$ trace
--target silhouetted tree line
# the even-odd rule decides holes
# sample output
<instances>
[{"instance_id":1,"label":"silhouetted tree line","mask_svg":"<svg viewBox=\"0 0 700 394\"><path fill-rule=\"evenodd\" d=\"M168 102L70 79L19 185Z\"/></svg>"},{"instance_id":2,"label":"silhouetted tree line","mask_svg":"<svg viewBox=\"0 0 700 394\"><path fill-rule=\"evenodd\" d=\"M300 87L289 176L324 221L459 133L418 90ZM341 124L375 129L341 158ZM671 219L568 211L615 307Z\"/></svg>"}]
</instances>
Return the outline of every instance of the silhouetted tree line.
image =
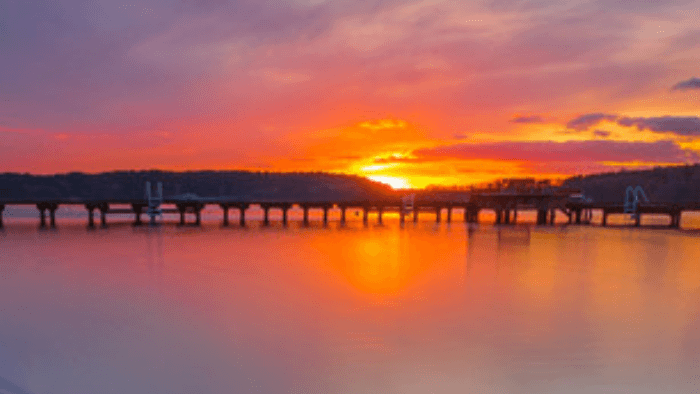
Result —
<instances>
[{"instance_id":1,"label":"silhouetted tree line","mask_svg":"<svg viewBox=\"0 0 700 394\"><path fill-rule=\"evenodd\" d=\"M547 190L561 185L561 180L543 179L539 179L528 177L526 178L504 178L482 183L469 185L450 185L446 186L440 185L430 185L425 189L428 191L462 191L475 193L482 192L501 192L505 191L526 192L532 192L540 190Z\"/></svg>"},{"instance_id":2,"label":"silhouetted tree line","mask_svg":"<svg viewBox=\"0 0 700 394\"><path fill-rule=\"evenodd\" d=\"M10 173L0 174L0 200L27 199L139 199L144 197L146 181L150 181L155 188L155 182L163 182L163 196L169 197L187 194L195 194L201 197L217 197L222 196L245 199L298 199L302 200L369 199L393 195L393 190L387 185L372 181L362 177L352 175L321 173L289 173L230 171L203 171L181 172L155 171L120 171L96 174L73 173L53 175L37 175Z\"/></svg>"},{"instance_id":3,"label":"silhouetted tree line","mask_svg":"<svg viewBox=\"0 0 700 394\"><path fill-rule=\"evenodd\" d=\"M625 195L625 191L628 186L641 186L651 202L683 203L700 201L700 165L691 165L668 167L656 167L650 170L628 171L582 176L576 176L565 180L563 186L581 188L586 196L590 197L599 202L623 202Z\"/></svg>"},{"instance_id":4,"label":"silhouetted tree line","mask_svg":"<svg viewBox=\"0 0 700 394\"><path fill-rule=\"evenodd\" d=\"M400 194L387 185L354 175L306 172L277 173L273 172L227 171L203 171L181 172L155 171L120 171L98 174L73 173L52 175L36 175L12 173L0 174L0 200L43 199L143 199L146 182L163 182L164 196L169 197L187 194L195 194L202 197L217 197L221 196L244 199L312 200L357 200L395 197ZM582 189L586 196L600 202L622 202L627 186L641 186L652 202L684 203L700 201L700 164L674 167L658 167L650 170L628 171L571 177L563 182L560 186ZM433 194L444 191L480 191L487 187L494 190L539 188L555 186L554 182L525 178L500 180L487 185L460 187L434 187L419 194Z\"/></svg>"}]
</instances>

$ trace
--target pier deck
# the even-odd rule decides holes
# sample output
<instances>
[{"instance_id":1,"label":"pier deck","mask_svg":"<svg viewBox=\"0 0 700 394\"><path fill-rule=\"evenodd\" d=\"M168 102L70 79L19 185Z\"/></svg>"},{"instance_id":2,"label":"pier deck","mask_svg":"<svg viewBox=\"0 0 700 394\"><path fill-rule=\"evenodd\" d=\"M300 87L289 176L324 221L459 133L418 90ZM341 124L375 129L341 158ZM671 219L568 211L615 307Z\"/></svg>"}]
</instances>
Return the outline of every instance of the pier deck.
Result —
<instances>
[{"instance_id":1,"label":"pier deck","mask_svg":"<svg viewBox=\"0 0 700 394\"><path fill-rule=\"evenodd\" d=\"M433 214L436 222L442 222L442 212L446 210L446 222L452 222L454 209L463 211L463 222L477 223L481 210L490 210L495 212L495 224L513 224L517 222L518 211L537 211L537 225L553 225L558 211L569 217L569 223L590 224L593 210L602 212L602 226L607 225L607 216L613 214L633 214L636 219L635 224L639 227L642 214L665 214L671 216L671 228L679 228L682 213L688 211L700 211L700 203L680 204L639 204L634 212L626 212L623 204L572 202L571 196L577 191L555 189L546 191L514 192L454 192L435 194L425 193L416 197L409 207L399 196L366 200L284 200L248 199L225 197L163 198L161 212L180 214L179 224L201 225L201 212L206 205L219 206L222 211L222 225L229 226L229 210L238 210L239 225L246 226L246 210L254 206L264 211L262 222L266 225L270 223L269 210L281 211L283 224L288 224L288 211L293 208L303 210L303 224L309 224L309 210L322 210L324 225L328 222L330 209L340 209L340 223L345 223L347 209L358 209L362 211L363 223L368 224L370 213L376 213L377 222L382 223L384 212L398 212L402 223L410 216L415 223L422 214ZM107 226L107 214L134 214L134 225L143 225L142 215L147 213L148 203L145 199L125 199L91 200L69 198L65 199L50 199L0 200L0 227L3 226L2 214L5 207L11 205L35 205L39 212L39 223L41 227L56 226L56 212L61 205L84 206L88 213L88 227L95 227L95 211L99 212L101 226ZM194 222L187 223L187 215L194 215ZM131 208L116 207L125 205Z\"/></svg>"},{"instance_id":2,"label":"pier deck","mask_svg":"<svg viewBox=\"0 0 700 394\"><path fill-rule=\"evenodd\" d=\"M310 209L323 210L323 222L328 223L328 210L337 209L341 210L340 221L345 222L347 209L360 209L363 213L363 222L368 223L370 211L377 214L377 221L381 224L384 212L398 212L403 223L408 215L416 222L420 214L433 213L437 222L442 221L442 211L447 210L446 221L451 223L454 209L461 209L464 214L464 221L475 223L481 210L488 209L495 211L497 223L508 224L516 222L518 209L538 209L538 224L546 224L548 215L553 219L556 209L565 210L566 194L538 191L523 193L504 192L484 193L454 192L434 194L426 193L416 198L408 208L400 196L361 200L294 200L248 199L224 197L162 198L163 213L180 213L180 225L187 224L186 214L194 214L194 225L201 225L201 210L208 205L219 206L222 210L222 219L224 227L229 225L229 210L239 210L239 225L245 225L245 213L251 207L258 207L264 211L263 224L269 224L269 211L273 209L282 211L282 222L287 225L289 209L296 208L303 210L303 222L308 223ZM44 199L0 200L0 226L2 226L2 213L5 207L11 205L25 205L36 206L39 211L41 227L56 226L55 212L62 206L69 205L85 207L88 212L88 226L95 227L94 213L99 210L101 226L107 226L107 214L134 214L134 225L144 224L141 218L146 212L149 203L144 199L125 199L91 200L68 198L66 199ZM118 205L126 205L132 208L113 208Z\"/></svg>"}]
</instances>

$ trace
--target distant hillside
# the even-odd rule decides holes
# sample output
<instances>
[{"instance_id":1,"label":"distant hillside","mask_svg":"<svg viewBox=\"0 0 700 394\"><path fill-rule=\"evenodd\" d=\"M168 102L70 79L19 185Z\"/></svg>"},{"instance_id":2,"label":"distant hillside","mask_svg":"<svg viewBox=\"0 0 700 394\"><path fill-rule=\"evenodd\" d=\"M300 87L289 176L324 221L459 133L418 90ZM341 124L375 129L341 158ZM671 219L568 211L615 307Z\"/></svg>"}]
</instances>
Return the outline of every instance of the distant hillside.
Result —
<instances>
[{"instance_id":1,"label":"distant hillside","mask_svg":"<svg viewBox=\"0 0 700 394\"><path fill-rule=\"evenodd\" d=\"M185 172L150 171L123 171L97 174L74 173L43 176L11 173L0 174L0 201L19 199L136 199L144 197L145 182L163 182L164 196L169 197L191 193L203 197L215 197L222 196L244 199L298 200L310 201L375 199L399 194L388 186L359 176L322 173L278 173L235 171L207 171ZM669 202L673 203L700 202L700 165L656 168L652 170L622 172L573 177L565 180L562 186L581 188L587 196L598 202L623 202L626 187L641 185L651 202Z\"/></svg>"},{"instance_id":2,"label":"distant hillside","mask_svg":"<svg viewBox=\"0 0 700 394\"><path fill-rule=\"evenodd\" d=\"M700 164L691 166L661 167L650 170L612 173L573 177L564 181L564 186L577 187L583 189L585 195L592 198L598 202L623 202L625 195L625 191L628 186L641 186L651 202L664 202L677 203L696 202L700 201Z\"/></svg>"},{"instance_id":3,"label":"distant hillside","mask_svg":"<svg viewBox=\"0 0 700 394\"><path fill-rule=\"evenodd\" d=\"M163 182L164 197L175 196L190 193L203 197L227 196L244 199L295 199L311 201L332 200L368 199L394 193L389 186L356 176L321 173L277 173L234 171L207 171L185 172L143 171L126 171L95 174L74 173L45 176L9 173L0 174L0 201L5 200L31 198L43 199L60 198L101 199L131 199L144 197L145 182Z\"/></svg>"}]
</instances>

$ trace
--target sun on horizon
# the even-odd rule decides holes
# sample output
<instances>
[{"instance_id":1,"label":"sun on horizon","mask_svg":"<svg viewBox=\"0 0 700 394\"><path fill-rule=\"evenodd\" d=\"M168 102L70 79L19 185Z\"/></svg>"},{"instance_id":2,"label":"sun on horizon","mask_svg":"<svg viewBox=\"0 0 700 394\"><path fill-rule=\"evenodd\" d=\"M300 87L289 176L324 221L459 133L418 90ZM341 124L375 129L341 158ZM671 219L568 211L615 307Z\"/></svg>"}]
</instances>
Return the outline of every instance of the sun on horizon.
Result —
<instances>
[{"instance_id":1,"label":"sun on horizon","mask_svg":"<svg viewBox=\"0 0 700 394\"><path fill-rule=\"evenodd\" d=\"M390 186L394 189L406 189L415 188L407 178L393 176L375 175L365 176L370 180L386 184Z\"/></svg>"}]
</instances>

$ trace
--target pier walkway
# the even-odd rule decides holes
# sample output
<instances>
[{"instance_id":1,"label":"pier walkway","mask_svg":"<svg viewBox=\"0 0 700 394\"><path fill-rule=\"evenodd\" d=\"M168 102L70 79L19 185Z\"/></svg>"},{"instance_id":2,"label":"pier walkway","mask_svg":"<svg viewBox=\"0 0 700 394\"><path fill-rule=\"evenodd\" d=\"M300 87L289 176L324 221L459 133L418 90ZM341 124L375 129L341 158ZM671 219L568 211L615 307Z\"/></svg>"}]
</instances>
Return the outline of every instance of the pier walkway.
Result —
<instances>
[{"instance_id":1,"label":"pier walkway","mask_svg":"<svg viewBox=\"0 0 700 394\"><path fill-rule=\"evenodd\" d=\"M346 213L349 208L362 210L364 223L368 223L370 213L376 213L377 222L382 223L384 212L399 212L401 222L405 222L407 215L417 222L420 214L433 214L437 223L442 221L442 213L446 210L446 222L452 222L454 210L462 210L464 222L477 223L480 211L487 209L493 210L496 215L496 222L502 224L516 223L519 210L538 210L538 224L553 223L556 209L563 210L568 214L565 206L568 194L555 191L538 191L521 193L505 192L472 193L461 192L423 193L416 197L408 208L400 196L365 200L340 200L332 201L310 200L246 200L234 198L188 196L163 198L161 209L162 213L172 213L180 215L179 225L188 225L187 216L195 216L189 224L201 225L201 211L205 206L212 205L220 207L222 211L222 224L227 227L230 223L229 214L230 210L238 210L239 225L244 226L246 221L246 211L252 207L260 208L264 212L263 223L269 225L271 209L281 211L283 224L288 224L288 210L295 208L303 210L303 223L309 224L309 210L321 210L323 214L323 222L328 223L330 209L340 209L340 223L346 222ZM95 227L95 213L99 213L100 226L106 226L108 214L134 214L134 225L145 224L141 217L147 212L148 204L147 199L121 199L99 200L69 199L48 199L40 200L26 199L24 200L0 200L0 227L3 226L2 215L4 208L11 205L36 206L39 212L39 223L41 227L56 227L56 211L63 205L84 206L88 213L88 227ZM131 208L113 208L116 206L127 206Z\"/></svg>"},{"instance_id":2,"label":"pier walkway","mask_svg":"<svg viewBox=\"0 0 700 394\"><path fill-rule=\"evenodd\" d=\"M443 220L442 212L446 213L445 222L452 222L455 211L462 213L464 223L478 223L480 211L489 210L494 211L496 224L515 224L518 219L518 213L524 211L537 211L536 225L553 225L558 212L567 216L570 224L591 224L592 213L597 210L602 212L602 225L606 227L608 216L612 214L629 214L624 205L576 201L571 198L579 192L574 189L550 189L521 192L457 192L421 193L414 198L409 207L401 196L366 200L313 201L309 200L248 200L218 197L209 198L193 196L162 198L161 213L179 214L179 225L201 225L201 211L208 205L218 206L222 211L222 226L230 226L229 212L237 209L239 226L246 226L246 211L251 207L263 210L263 224L268 225L270 221L270 210L281 212L281 221L285 225L289 222L288 211L294 208L303 210L302 222L309 224L309 212L313 210L322 211L324 224L328 223L330 209L340 210L340 222L345 224L347 209L362 210L362 220L367 225L370 213L375 214L378 223L382 223L384 213L397 211L403 224L408 216L416 223L421 215L431 215L437 223ZM0 200L0 227L3 227L3 210L10 205L35 206L39 212L39 225L43 228L56 226L56 211L62 206L84 206L88 214L87 227L96 227L95 213L99 213L99 224L103 227L107 226L109 214L129 214L134 216L134 225L146 224L142 219L149 206L147 199L121 199L98 200L64 199L38 200L27 199L23 200ZM671 217L670 227L679 228L682 213L688 211L700 211L700 203L684 204L660 204L640 203L634 208L635 225L640 226L642 214L665 214ZM127 206L130 208L116 208L115 206Z\"/></svg>"}]
</instances>

